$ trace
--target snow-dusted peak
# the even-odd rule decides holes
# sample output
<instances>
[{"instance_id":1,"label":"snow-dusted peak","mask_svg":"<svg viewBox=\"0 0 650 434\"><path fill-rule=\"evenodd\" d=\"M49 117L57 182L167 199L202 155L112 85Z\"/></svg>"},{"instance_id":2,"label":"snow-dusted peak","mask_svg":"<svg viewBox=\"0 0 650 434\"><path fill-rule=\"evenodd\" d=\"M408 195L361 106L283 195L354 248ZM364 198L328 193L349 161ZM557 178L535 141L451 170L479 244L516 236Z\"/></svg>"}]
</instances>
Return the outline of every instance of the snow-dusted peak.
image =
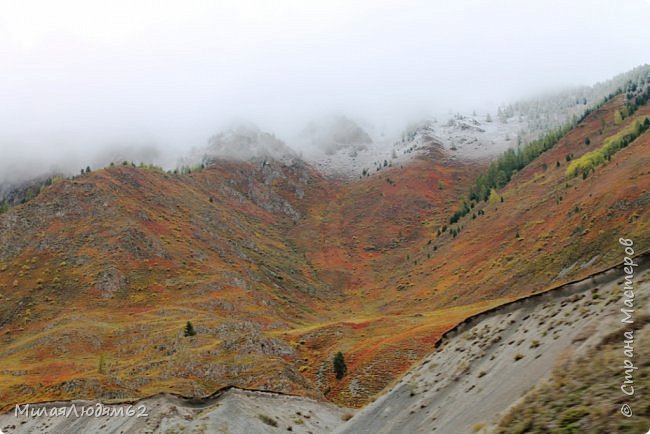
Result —
<instances>
[{"instance_id":1,"label":"snow-dusted peak","mask_svg":"<svg viewBox=\"0 0 650 434\"><path fill-rule=\"evenodd\" d=\"M261 131L258 127L250 124L240 124L213 136L209 139L205 152L207 159L218 158L245 160L271 159L280 160L288 160L296 158L297 154L282 141L274 136L273 134Z\"/></svg>"}]
</instances>

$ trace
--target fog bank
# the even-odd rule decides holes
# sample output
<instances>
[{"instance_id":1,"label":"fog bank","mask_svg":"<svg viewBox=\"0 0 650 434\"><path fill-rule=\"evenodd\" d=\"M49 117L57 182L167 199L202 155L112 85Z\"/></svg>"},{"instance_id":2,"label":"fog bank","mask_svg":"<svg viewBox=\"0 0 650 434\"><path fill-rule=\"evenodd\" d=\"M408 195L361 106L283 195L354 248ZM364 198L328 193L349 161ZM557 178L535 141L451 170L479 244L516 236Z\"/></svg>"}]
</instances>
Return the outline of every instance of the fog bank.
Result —
<instances>
[{"instance_id":1,"label":"fog bank","mask_svg":"<svg viewBox=\"0 0 650 434\"><path fill-rule=\"evenodd\" d=\"M498 104L561 87L595 83L650 60L643 47L650 39L650 2L644 0L608 1L473 1L309 1L234 1L155 4L123 1L101 3L77 1L1 3L0 12L0 181L56 168L70 169L98 163L114 157L149 160L168 166L191 148L205 145L208 138L236 119L247 119L281 138L293 137L326 114L339 112L393 135L408 123L434 113L461 110L491 110Z\"/></svg>"}]
</instances>

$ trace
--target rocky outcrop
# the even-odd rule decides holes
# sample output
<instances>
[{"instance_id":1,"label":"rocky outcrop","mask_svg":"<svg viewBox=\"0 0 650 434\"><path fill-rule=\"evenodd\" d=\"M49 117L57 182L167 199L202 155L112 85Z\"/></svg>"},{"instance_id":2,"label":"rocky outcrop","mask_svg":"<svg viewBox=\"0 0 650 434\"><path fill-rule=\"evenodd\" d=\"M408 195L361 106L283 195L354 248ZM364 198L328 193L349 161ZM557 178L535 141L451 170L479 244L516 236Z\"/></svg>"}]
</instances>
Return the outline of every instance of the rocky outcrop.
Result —
<instances>
[{"instance_id":1,"label":"rocky outcrop","mask_svg":"<svg viewBox=\"0 0 650 434\"><path fill-rule=\"evenodd\" d=\"M115 292L125 288L126 280L123 274L118 269L113 266L108 266L97 275L96 288L102 297L107 298L112 297Z\"/></svg>"}]
</instances>

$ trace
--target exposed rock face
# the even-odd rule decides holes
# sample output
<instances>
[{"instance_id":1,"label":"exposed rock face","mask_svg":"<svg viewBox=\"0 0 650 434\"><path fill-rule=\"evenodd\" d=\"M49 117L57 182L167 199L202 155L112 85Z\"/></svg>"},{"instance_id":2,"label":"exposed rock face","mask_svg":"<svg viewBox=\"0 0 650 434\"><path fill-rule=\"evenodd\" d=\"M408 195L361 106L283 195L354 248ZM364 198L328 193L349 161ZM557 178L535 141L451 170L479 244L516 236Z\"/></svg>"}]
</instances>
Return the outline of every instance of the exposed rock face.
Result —
<instances>
[{"instance_id":1,"label":"exposed rock face","mask_svg":"<svg viewBox=\"0 0 650 434\"><path fill-rule=\"evenodd\" d=\"M262 335L259 325L249 322L241 322L239 323L230 323L224 324L218 328L217 334L222 342L221 345L225 351L242 354L250 354L255 353L268 355L289 356L294 356L296 352L293 348L280 340Z\"/></svg>"},{"instance_id":2,"label":"exposed rock face","mask_svg":"<svg viewBox=\"0 0 650 434\"><path fill-rule=\"evenodd\" d=\"M101 296L105 298L111 298L115 292L125 288L126 281L124 275L116 268L112 266L108 266L107 268L99 273L97 277L96 289L100 292Z\"/></svg>"}]
</instances>

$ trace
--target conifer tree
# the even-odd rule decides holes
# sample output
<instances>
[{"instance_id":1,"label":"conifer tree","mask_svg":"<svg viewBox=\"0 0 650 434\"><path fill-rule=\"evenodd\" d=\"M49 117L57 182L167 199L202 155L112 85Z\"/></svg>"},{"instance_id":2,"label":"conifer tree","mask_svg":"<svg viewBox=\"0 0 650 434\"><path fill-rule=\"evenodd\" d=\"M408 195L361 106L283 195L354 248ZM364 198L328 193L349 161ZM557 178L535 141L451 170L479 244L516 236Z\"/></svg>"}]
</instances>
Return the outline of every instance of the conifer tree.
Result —
<instances>
[{"instance_id":1,"label":"conifer tree","mask_svg":"<svg viewBox=\"0 0 650 434\"><path fill-rule=\"evenodd\" d=\"M343 378L347 371L347 367L342 352L339 351L335 356L333 361L334 371L336 375L336 378L339 380Z\"/></svg>"},{"instance_id":2,"label":"conifer tree","mask_svg":"<svg viewBox=\"0 0 650 434\"><path fill-rule=\"evenodd\" d=\"M185 337L194 336L196 335L196 332L191 322L189 320L186 324L184 331L184 335Z\"/></svg>"}]
</instances>

